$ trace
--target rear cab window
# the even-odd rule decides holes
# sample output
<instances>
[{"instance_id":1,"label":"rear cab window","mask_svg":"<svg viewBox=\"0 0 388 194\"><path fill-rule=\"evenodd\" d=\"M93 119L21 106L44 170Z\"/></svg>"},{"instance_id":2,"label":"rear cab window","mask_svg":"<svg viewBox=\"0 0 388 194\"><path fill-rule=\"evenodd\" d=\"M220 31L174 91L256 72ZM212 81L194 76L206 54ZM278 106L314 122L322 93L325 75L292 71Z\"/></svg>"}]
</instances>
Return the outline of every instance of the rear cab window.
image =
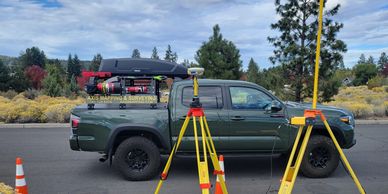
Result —
<instances>
[{"instance_id":1,"label":"rear cab window","mask_svg":"<svg viewBox=\"0 0 388 194\"><path fill-rule=\"evenodd\" d=\"M199 92L200 102L202 103L202 107L206 109L222 109L224 105L224 102L222 94L222 88L219 86L200 86L199 88ZM191 102L192 102L193 92L193 87L188 86L190 87L184 87L182 91L182 101L181 103L185 106L189 107Z\"/></svg>"}]
</instances>

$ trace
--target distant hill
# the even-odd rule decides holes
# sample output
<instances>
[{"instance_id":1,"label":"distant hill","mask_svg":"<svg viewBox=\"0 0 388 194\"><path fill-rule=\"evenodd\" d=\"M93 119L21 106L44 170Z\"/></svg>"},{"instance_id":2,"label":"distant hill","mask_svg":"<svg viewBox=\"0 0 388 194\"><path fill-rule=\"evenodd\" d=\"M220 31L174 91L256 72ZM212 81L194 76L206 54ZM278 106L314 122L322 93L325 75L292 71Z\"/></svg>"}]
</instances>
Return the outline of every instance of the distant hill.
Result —
<instances>
[{"instance_id":1,"label":"distant hill","mask_svg":"<svg viewBox=\"0 0 388 194\"><path fill-rule=\"evenodd\" d=\"M18 59L17 57L13 57L2 55L0 55L0 59L2 60L5 65L10 66L14 64L16 64L16 63Z\"/></svg>"},{"instance_id":2,"label":"distant hill","mask_svg":"<svg viewBox=\"0 0 388 194\"><path fill-rule=\"evenodd\" d=\"M10 66L17 64L18 60L18 57L13 57L4 55L0 55L0 59L2 60L5 65ZM89 69L89 67L91 63L91 61L85 60L81 60L81 64L82 68L80 69ZM67 64L67 60L60 59L61 64L66 70Z\"/></svg>"}]
</instances>

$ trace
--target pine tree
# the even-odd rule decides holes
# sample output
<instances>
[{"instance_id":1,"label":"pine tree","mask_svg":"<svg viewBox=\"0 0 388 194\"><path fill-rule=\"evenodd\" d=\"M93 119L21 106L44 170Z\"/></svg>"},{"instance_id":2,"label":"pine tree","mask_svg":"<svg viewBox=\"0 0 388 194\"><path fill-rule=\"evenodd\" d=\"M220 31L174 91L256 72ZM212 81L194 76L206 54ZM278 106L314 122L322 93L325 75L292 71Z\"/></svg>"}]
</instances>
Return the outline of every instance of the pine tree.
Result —
<instances>
[{"instance_id":1,"label":"pine tree","mask_svg":"<svg viewBox=\"0 0 388 194\"><path fill-rule=\"evenodd\" d=\"M4 64L2 60L0 58L0 91L7 91L9 88L10 87L9 82L11 78L10 73L9 67L5 65Z\"/></svg>"},{"instance_id":2,"label":"pine tree","mask_svg":"<svg viewBox=\"0 0 388 194\"><path fill-rule=\"evenodd\" d=\"M176 52L174 52L174 54L172 56L171 61L173 62L177 62L178 58L178 56Z\"/></svg>"},{"instance_id":3,"label":"pine tree","mask_svg":"<svg viewBox=\"0 0 388 194\"><path fill-rule=\"evenodd\" d=\"M62 95L62 89L65 82L63 81L66 81L62 78L63 74L61 73L63 70L55 64L48 64L46 68L47 74L47 76L43 79L43 83L44 93L52 97L56 97Z\"/></svg>"},{"instance_id":4,"label":"pine tree","mask_svg":"<svg viewBox=\"0 0 388 194\"><path fill-rule=\"evenodd\" d=\"M36 65L42 68L44 68L47 59L43 50L41 50L37 47L30 47L32 48L27 48L19 57L20 64L23 69L24 69L29 66Z\"/></svg>"},{"instance_id":5,"label":"pine tree","mask_svg":"<svg viewBox=\"0 0 388 194\"><path fill-rule=\"evenodd\" d=\"M367 59L366 63L371 64L375 64L374 59L372 56L369 56L368 61Z\"/></svg>"},{"instance_id":6,"label":"pine tree","mask_svg":"<svg viewBox=\"0 0 388 194\"><path fill-rule=\"evenodd\" d=\"M103 58L101 54L99 53L97 53L93 58L91 64L89 68L90 71L94 71L95 72L99 70L100 64Z\"/></svg>"},{"instance_id":7,"label":"pine tree","mask_svg":"<svg viewBox=\"0 0 388 194\"><path fill-rule=\"evenodd\" d=\"M378 69L380 73L383 71L385 65L388 64L388 57L384 51L382 54L381 52L381 54L378 61Z\"/></svg>"},{"instance_id":8,"label":"pine tree","mask_svg":"<svg viewBox=\"0 0 388 194\"><path fill-rule=\"evenodd\" d=\"M366 63L366 59L364 54L361 54L357 63L358 64L365 64Z\"/></svg>"},{"instance_id":9,"label":"pine tree","mask_svg":"<svg viewBox=\"0 0 388 194\"><path fill-rule=\"evenodd\" d=\"M314 72L316 41L318 22L318 9L319 5L318 1L298 0L289 0L285 1L275 0L276 12L281 18L275 23L271 24L272 29L281 32L280 36L268 37L269 42L276 48L273 52L274 56L270 57L271 62L275 64L278 63L282 66L286 76L288 77L294 92L295 101L302 101L304 97L312 96L313 81L312 76ZM321 61L319 74L321 89L322 92L322 85L331 78L337 69L343 67L343 58L342 53L347 51L345 42L336 38L337 34L344 25L338 22L334 22L332 17L338 13L340 6L339 4L324 13L323 29L321 45Z\"/></svg>"},{"instance_id":10,"label":"pine tree","mask_svg":"<svg viewBox=\"0 0 388 194\"><path fill-rule=\"evenodd\" d=\"M184 59L182 65L186 67L190 67L190 63L188 59Z\"/></svg>"},{"instance_id":11,"label":"pine tree","mask_svg":"<svg viewBox=\"0 0 388 194\"><path fill-rule=\"evenodd\" d=\"M74 70L74 66L73 59L71 54L68 55L67 66L67 80L70 80L72 75L73 75Z\"/></svg>"},{"instance_id":12,"label":"pine tree","mask_svg":"<svg viewBox=\"0 0 388 194\"><path fill-rule=\"evenodd\" d=\"M132 53L132 58L141 58L140 51L138 49L134 49Z\"/></svg>"},{"instance_id":13,"label":"pine tree","mask_svg":"<svg viewBox=\"0 0 388 194\"><path fill-rule=\"evenodd\" d=\"M171 62L173 59L173 51L172 53L171 47L172 46L168 45L165 55L165 56L164 60L169 61Z\"/></svg>"},{"instance_id":14,"label":"pine tree","mask_svg":"<svg viewBox=\"0 0 388 194\"><path fill-rule=\"evenodd\" d=\"M259 68L257 64L253 59L254 58L251 58L248 66L247 75L247 81L254 83L258 83L259 79Z\"/></svg>"},{"instance_id":15,"label":"pine tree","mask_svg":"<svg viewBox=\"0 0 388 194\"><path fill-rule=\"evenodd\" d=\"M79 90L79 88L77 84L75 76L73 75L71 78L69 86L70 90L73 94L78 94Z\"/></svg>"},{"instance_id":16,"label":"pine tree","mask_svg":"<svg viewBox=\"0 0 388 194\"><path fill-rule=\"evenodd\" d=\"M151 58L154 59L159 59L158 52L156 47L154 47L152 51L152 53Z\"/></svg>"},{"instance_id":17,"label":"pine tree","mask_svg":"<svg viewBox=\"0 0 388 194\"><path fill-rule=\"evenodd\" d=\"M71 55L72 54L69 54L68 61L68 67L67 71L68 75L68 80L70 81L72 76L80 76L81 74L81 63L77 55L75 54L73 59Z\"/></svg>"},{"instance_id":18,"label":"pine tree","mask_svg":"<svg viewBox=\"0 0 388 194\"><path fill-rule=\"evenodd\" d=\"M25 71L21 65L13 65L15 66L11 66L11 78L9 84L11 89L15 90L17 92L22 92L31 87L31 83L30 80L28 80L25 74Z\"/></svg>"},{"instance_id":19,"label":"pine tree","mask_svg":"<svg viewBox=\"0 0 388 194\"><path fill-rule=\"evenodd\" d=\"M217 23L213 28L213 34L208 41L203 43L202 45L196 53L195 59L201 66L205 68L204 76L208 78L223 79L234 79L236 80L240 78L241 74L242 61L240 59L240 54L234 43L223 38L222 34L220 32L220 28Z\"/></svg>"}]
</instances>

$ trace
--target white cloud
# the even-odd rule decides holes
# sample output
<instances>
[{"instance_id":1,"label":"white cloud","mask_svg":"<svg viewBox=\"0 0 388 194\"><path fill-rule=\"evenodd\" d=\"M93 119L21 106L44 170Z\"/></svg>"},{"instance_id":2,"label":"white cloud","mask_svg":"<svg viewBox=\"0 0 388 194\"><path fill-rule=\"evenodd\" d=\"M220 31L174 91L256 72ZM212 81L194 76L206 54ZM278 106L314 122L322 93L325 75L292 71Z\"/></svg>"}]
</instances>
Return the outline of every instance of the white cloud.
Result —
<instances>
[{"instance_id":1,"label":"white cloud","mask_svg":"<svg viewBox=\"0 0 388 194\"><path fill-rule=\"evenodd\" d=\"M200 46L212 33L212 28L216 23L220 24L224 37L234 42L241 51L243 61L246 66L251 56L263 67L267 67L271 65L268 60L273 48L267 41L267 36L273 36L277 33L270 29L270 24L276 21L275 9L273 0L252 1L244 0L227 1L217 0L163 0L159 1L143 0L109 0L86 1L58 0L60 6L47 7L42 3L27 1L3 0L0 3L0 54L16 56L23 50L32 46L38 46L51 58L66 58L68 53L78 54L81 59L91 59L94 54L98 52L102 53L105 58L129 56L134 48L140 49L142 57L149 57L154 46L158 48L159 56L163 57L168 43L178 53L180 62L186 59L193 60L196 51ZM352 65L361 53L377 56L379 52L386 51L388 43L388 10L380 8L387 3L383 0L376 0L373 4L367 1L329 0L327 7L333 7L339 2L342 6L339 13L334 19L344 23L344 27L338 36L348 44L348 53L344 56L346 66Z\"/></svg>"}]
</instances>

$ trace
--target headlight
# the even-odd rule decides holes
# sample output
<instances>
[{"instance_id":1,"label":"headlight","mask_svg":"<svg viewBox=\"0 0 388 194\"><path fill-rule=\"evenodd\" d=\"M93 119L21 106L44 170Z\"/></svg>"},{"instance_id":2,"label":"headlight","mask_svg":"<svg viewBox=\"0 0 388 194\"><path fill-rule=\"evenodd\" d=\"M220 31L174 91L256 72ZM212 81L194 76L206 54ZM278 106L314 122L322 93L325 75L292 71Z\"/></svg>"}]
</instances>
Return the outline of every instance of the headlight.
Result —
<instances>
[{"instance_id":1,"label":"headlight","mask_svg":"<svg viewBox=\"0 0 388 194\"><path fill-rule=\"evenodd\" d=\"M351 124L352 118L351 116L341 116L340 119L341 121L347 124Z\"/></svg>"}]
</instances>

